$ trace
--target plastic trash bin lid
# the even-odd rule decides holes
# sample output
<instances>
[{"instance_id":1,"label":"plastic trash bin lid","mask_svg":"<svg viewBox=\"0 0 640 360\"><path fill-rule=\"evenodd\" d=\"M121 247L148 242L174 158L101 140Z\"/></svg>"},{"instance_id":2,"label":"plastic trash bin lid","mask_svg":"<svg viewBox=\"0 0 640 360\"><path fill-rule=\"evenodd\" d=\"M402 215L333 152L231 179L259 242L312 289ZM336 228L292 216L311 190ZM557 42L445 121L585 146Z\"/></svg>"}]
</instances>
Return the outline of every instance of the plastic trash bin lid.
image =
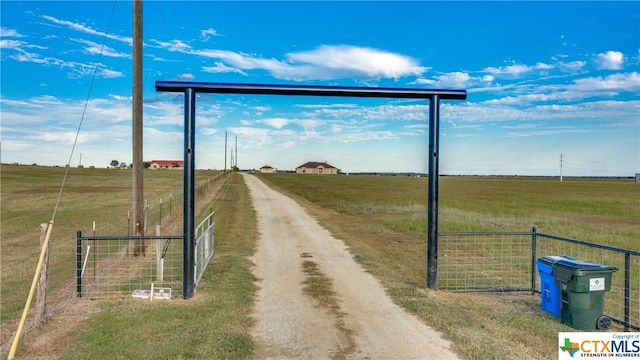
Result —
<instances>
[{"instance_id":1,"label":"plastic trash bin lid","mask_svg":"<svg viewBox=\"0 0 640 360\"><path fill-rule=\"evenodd\" d=\"M573 259L573 258L566 256L543 256L536 260L544 264L551 266L561 260L566 259Z\"/></svg>"},{"instance_id":2,"label":"plastic trash bin lid","mask_svg":"<svg viewBox=\"0 0 640 360\"><path fill-rule=\"evenodd\" d=\"M587 261L583 261L571 258L566 257L562 259L557 261L553 265L573 270L592 271L617 271L618 269L614 267Z\"/></svg>"}]
</instances>

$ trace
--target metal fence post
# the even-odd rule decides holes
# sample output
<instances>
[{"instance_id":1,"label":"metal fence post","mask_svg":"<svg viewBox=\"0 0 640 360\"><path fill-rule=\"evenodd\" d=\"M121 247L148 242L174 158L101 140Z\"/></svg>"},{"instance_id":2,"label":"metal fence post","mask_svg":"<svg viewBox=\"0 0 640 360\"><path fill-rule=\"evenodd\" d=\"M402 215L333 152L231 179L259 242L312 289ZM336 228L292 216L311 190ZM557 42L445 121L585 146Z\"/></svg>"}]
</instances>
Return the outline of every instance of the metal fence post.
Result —
<instances>
[{"instance_id":1,"label":"metal fence post","mask_svg":"<svg viewBox=\"0 0 640 360\"><path fill-rule=\"evenodd\" d=\"M439 122L439 95L434 95L430 98L429 115L429 163L428 186L428 192L427 239L427 288L437 291L437 260L438 238L438 180L439 176L438 161L438 144L439 132L438 128Z\"/></svg>"},{"instance_id":2,"label":"metal fence post","mask_svg":"<svg viewBox=\"0 0 640 360\"><path fill-rule=\"evenodd\" d=\"M535 276L535 262L537 255L536 246L537 248L537 230L536 226L533 226L532 229L531 237L532 243L532 248L531 255L532 253L531 262L531 288L532 294L536 292L535 281L536 277Z\"/></svg>"},{"instance_id":3,"label":"metal fence post","mask_svg":"<svg viewBox=\"0 0 640 360\"><path fill-rule=\"evenodd\" d=\"M77 297L82 297L82 285L81 281L82 271L82 242L81 238L82 234L80 230L77 231L76 252L76 287Z\"/></svg>"},{"instance_id":4,"label":"metal fence post","mask_svg":"<svg viewBox=\"0 0 640 360\"><path fill-rule=\"evenodd\" d=\"M195 195L194 191L195 181L195 113L196 93L191 87L185 90L184 135L184 195L183 228L184 235L183 244L183 298L188 299L193 296L195 289L195 268L194 270L195 261L194 246L195 248L194 225L194 201Z\"/></svg>"},{"instance_id":5,"label":"metal fence post","mask_svg":"<svg viewBox=\"0 0 640 360\"><path fill-rule=\"evenodd\" d=\"M627 333L630 329L630 298L631 296L630 291L631 283L630 285L631 263L631 254L627 252L625 255L625 262L624 281L625 285L624 294L624 320L625 330Z\"/></svg>"}]
</instances>

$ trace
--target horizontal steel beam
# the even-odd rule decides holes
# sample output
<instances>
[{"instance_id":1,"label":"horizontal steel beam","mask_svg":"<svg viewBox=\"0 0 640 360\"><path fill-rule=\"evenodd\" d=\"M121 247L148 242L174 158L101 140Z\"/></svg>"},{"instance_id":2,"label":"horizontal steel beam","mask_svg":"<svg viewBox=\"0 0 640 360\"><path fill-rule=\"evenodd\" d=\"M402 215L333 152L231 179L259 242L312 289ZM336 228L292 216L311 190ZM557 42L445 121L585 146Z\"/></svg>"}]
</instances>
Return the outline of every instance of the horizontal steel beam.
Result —
<instances>
[{"instance_id":1,"label":"horizontal steel beam","mask_svg":"<svg viewBox=\"0 0 640 360\"><path fill-rule=\"evenodd\" d=\"M262 84L222 83L196 82L165 81L156 81L156 91L163 92L183 92L187 89L191 89L197 93L242 94L271 95L327 96L348 97L387 98L406 98L429 99L433 96L438 96L442 99L459 100L465 100L467 96L466 90L429 89L401 88L359 87L325 86Z\"/></svg>"}]
</instances>

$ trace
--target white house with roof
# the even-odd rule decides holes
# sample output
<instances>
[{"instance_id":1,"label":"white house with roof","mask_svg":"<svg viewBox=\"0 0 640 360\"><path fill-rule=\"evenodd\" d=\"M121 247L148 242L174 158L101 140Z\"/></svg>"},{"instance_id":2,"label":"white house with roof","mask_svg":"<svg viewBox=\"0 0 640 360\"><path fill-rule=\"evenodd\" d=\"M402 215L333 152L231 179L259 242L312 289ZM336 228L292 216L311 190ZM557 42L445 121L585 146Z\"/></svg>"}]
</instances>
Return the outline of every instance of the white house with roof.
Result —
<instances>
[{"instance_id":1,"label":"white house with roof","mask_svg":"<svg viewBox=\"0 0 640 360\"><path fill-rule=\"evenodd\" d=\"M296 168L296 173L299 174L338 174L339 169L331 165L326 162L308 162L301 165Z\"/></svg>"},{"instance_id":2,"label":"white house with roof","mask_svg":"<svg viewBox=\"0 0 640 360\"><path fill-rule=\"evenodd\" d=\"M269 165L265 165L260 168L260 173L276 173L276 169L272 167Z\"/></svg>"}]
</instances>

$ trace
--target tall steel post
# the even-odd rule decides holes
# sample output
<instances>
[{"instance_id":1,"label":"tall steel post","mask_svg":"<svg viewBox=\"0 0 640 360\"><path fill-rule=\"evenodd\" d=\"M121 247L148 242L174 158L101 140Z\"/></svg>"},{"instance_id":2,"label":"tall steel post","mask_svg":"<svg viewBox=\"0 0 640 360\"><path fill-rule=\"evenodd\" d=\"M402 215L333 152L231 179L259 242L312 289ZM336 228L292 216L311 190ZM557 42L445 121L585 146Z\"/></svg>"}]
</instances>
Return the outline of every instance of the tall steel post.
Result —
<instances>
[{"instance_id":1,"label":"tall steel post","mask_svg":"<svg viewBox=\"0 0 640 360\"><path fill-rule=\"evenodd\" d=\"M226 174L227 166L227 131L225 131L225 143L224 160L224 171Z\"/></svg>"},{"instance_id":2,"label":"tall steel post","mask_svg":"<svg viewBox=\"0 0 640 360\"><path fill-rule=\"evenodd\" d=\"M133 167L132 171L133 203L133 222L135 235L144 235L145 226L144 221L143 163L143 97L142 56L142 0L133 0L133 79L132 90L133 94L132 103L132 146L133 156L132 163ZM134 241L134 255L140 255L144 253L144 243L140 240Z\"/></svg>"},{"instance_id":3,"label":"tall steel post","mask_svg":"<svg viewBox=\"0 0 640 360\"><path fill-rule=\"evenodd\" d=\"M439 165L439 160L438 156L439 146L438 142L439 138L439 95L434 95L430 97L429 115L429 162L428 185L428 204L427 227L427 288L437 290L437 261L438 239L438 209Z\"/></svg>"},{"instance_id":4,"label":"tall steel post","mask_svg":"<svg viewBox=\"0 0 640 360\"><path fill-rule=\"evenodd\" d=\"M184 187L183 220L183 298L188 299L193 296L195 289L195 231L194 227L195 181L195 118L196 92L191 88L185 89L184 136Z\"/></svg>"}]
</instances>

